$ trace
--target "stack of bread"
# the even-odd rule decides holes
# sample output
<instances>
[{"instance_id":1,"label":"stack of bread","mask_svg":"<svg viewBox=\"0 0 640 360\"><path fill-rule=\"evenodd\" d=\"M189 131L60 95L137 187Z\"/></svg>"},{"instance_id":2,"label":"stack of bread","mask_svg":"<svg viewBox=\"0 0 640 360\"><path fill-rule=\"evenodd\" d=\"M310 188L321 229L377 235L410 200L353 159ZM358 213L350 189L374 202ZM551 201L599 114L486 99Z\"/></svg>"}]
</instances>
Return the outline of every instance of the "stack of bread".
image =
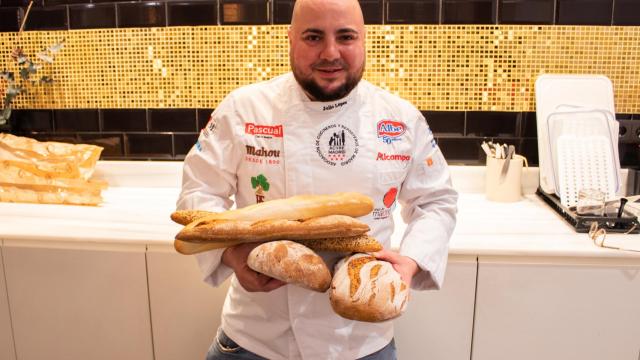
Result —
<instances>
[{"instance_id":1,"label":"stack of bread","mask_svg":"<svg viewBox=\"0 0 640 360\"><path fill-rule=\"evenodd\" d=\"M370 230L369 226L355 218L371 213L374 202L368 197L358 193L337 193L330 195L303 195L260 203L240 209L218 213L196 210L175 211L171 216L174 221L185 226L176 236L174 244L177 251L183 254L193 254L213 249L224 248L250 242L261 242L250 253L246 263L251 269L282 281L304 287L315 291L324 292L331 288L330 299L334 311L343 317L355 320L374 322L387 320L398 316L404 311L408 297L408 288L390 263L378 260L374 257L363 253L379 251L383 248L374 238L366 234ZM316 251L358 253L339 262L334 276Z\"/></svg>"},{"instance_id":2,"label":"stack of bread","mask_svg":"<svg viewBox=\"0 0 640 360\"><path fill-rule=\"evenodd\" d=\"M7 202L49 203L57 204L96 205L102 202L101 191L107 187L106 182L90 179L92 175L103 148L98 146L81 144L72 144L56 142L41 142L29 138L0 133L0 201Z\"/></svg>"}]
</instances>

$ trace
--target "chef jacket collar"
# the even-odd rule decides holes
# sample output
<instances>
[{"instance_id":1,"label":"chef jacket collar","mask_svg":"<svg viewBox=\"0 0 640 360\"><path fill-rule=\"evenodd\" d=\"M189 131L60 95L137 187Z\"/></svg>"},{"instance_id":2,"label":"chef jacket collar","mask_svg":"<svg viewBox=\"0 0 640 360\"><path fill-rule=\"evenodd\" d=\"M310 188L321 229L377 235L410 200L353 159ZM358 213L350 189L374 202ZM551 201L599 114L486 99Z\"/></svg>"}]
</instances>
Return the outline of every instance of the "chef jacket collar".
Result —
<instances>
[{"instance_id":1,"label":"chef jacket collar","mask_svg":"<svg viewBox=\"0 0 640 360\"><path fill-rule=\"evenodd\" d=\"M348 107L355 100L357 92L360 87L359 84L346 96L340 99L334 101L324 102L318 101L314 101L310 100L303 90L300 85L296 83L296 87L295 85L297 95L300 101L304 106L306 108L313 111L325 113L331 113L338 112Z\"/></svg>"}]
</instances>

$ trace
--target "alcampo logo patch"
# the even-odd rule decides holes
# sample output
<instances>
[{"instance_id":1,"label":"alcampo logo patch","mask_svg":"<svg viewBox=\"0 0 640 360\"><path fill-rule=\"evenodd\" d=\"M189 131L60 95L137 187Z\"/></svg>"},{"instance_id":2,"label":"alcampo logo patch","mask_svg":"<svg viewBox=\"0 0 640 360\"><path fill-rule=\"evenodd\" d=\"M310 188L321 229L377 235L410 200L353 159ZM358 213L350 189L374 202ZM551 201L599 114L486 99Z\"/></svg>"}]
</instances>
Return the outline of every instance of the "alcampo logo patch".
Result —
<instances>
[{"instance_id":1,"label":"alcampo logo patch","mask_svg":"<svg viewBox=\"0 0 640 360\"><path fill-rule=\"evenodd\" d=\"M391 144L392 142L401 140L402 135L406 132L406 126L403 122L391 120L382 120L377 123L377 137L381 139L384 143Z\"/></svg>"}]
</instances>

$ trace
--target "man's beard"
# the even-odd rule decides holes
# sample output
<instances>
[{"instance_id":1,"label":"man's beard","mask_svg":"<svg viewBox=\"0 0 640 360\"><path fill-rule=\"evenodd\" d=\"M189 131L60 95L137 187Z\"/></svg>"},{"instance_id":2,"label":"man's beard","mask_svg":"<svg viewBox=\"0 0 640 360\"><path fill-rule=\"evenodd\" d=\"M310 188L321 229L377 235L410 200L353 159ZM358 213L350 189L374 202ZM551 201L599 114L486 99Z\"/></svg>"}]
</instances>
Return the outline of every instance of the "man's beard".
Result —
<instances>
[{"instance_id":1,"label":"man's beard","mask_svg":"<svg viewBox=\"0 0 640 360\"><path fill-rule=\"evenodd\" d=\"M333 101L346 97L357 85L362 77L364 69L364 63L357 73L350 73L344 64L342 67L348 73L344 83L337 88L329 92L325 91L312 77L305 78L297 71L294 63L292 62L293 73L296 80L306 93L311 96L314 100L324 102Z\"/></svg>"}]
</instances>

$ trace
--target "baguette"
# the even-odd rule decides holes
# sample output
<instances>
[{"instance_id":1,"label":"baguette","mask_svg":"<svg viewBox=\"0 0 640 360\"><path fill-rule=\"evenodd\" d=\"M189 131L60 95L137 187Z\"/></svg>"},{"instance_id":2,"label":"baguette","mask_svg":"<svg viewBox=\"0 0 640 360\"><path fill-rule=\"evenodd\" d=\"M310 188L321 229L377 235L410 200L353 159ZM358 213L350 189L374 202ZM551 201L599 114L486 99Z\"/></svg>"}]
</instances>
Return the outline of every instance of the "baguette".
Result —
<instances>
[{"instance_id":1,"label":"baguette","mask_svg":"<svg viewBox=\"0 0 640 360\"><path fill-rule=\"evenodd\" d=\"M294 240L352 236L361 235L370 230L368 225L348 216L340 215L331 215L300 221L279 219L275 220L251 221L225 220L199 220L197 226L193 227L187 226L176 235L176 239L194 242L204 242L213 241L217 242L226 241L256 242L285 239Z\"/></svg>"},{"instance_id":2,"label":"baguette","mask_svg":"<svg viewBox=\"0 0 640 360\"><path fill-rule=\"evenodd\" d=\"M319 239L297 240L295 242L300 243L315 251L350 252L374 252L382 249L382 245L374 238L367 235L358 235L360 236ZM237 245L243 243L242 241L234 242L208 242L198 243L179 240L174 240L174 246L177 252L186 255L190 255L215 249L219 249Z\"/></svg>"},{"instance_id":3,"label":"baguette","mask_svg":"<svg viewBox=\"0 0 640 360\"><path fill-rule=\"evenodd\" d=\"M193 228L212 220L219 220L223 219L230 220L258 221L265 220L302 220L331 215L342 215L356 217L367 215L374 209L373 200L367 196L356 192L346 192L329 195L299 195L288 198L268 201L252 205L239 209L226 211L212 214L187 224L187 228Z\"/></svg>"},{"instance_id":4,"label":"baguette","mask_svg":"<svg viewBox=\"0 0 640 360\"><path fill-rule=\"evenodd\" d=\"M171 213L171 220L181 225L187 225L192 222L199 219L215 214L216 213L208 211L200 210L179 210Z\"/></svg>"}]
</instances>

